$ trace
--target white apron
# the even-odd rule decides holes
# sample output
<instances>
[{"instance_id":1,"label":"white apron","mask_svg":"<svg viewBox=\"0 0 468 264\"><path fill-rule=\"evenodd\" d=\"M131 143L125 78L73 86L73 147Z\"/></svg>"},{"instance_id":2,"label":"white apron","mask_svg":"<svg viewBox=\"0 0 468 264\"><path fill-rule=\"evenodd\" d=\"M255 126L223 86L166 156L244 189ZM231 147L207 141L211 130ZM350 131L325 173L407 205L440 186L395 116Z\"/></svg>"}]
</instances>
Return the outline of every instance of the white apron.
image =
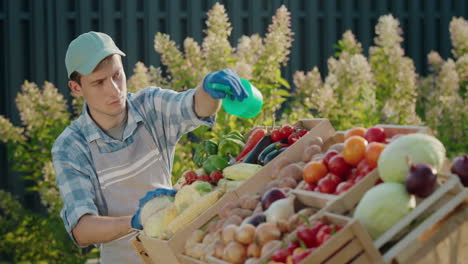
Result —
<instances>
[{"instance_id":1,"label":"white apron","mask_svg":"<svg viewBox=\"0 0 468 264\"><path fill-rule=\"evenodd\" d=\"M100 186L104 197L108 216L124 216L133 215L136 211L138 207L138 201L145 195L147 191L159 188L172 188L169 171L164 160L157 144L153 139L143 124L139 123L137 128L133 137L135 141L127 147L111 153L100 153L97 140L89 143ZM131 233L121 238L101 245L101 263L107 264L130 263L136 263L140 262L139 258L130 243L135 233Z\"/></svg>"}]
</instances>

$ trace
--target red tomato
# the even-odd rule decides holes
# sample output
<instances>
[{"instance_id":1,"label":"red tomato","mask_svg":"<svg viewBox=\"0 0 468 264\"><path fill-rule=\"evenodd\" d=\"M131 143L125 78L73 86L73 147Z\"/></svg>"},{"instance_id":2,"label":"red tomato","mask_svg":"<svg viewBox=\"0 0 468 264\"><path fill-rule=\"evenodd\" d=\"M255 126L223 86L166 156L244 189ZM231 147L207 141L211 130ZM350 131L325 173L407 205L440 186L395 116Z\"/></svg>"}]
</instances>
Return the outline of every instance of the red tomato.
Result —
<instances>
[{"instance_id":1,"label":"red tomato","mask_svg":"<svg viewBox=\"0 0 468 264\"><path fill-rule=\"evenodd\" d=\"M281 129L280 130L281 133L283 138L288 138L294 131L295 133L295 129L292 126L288 125L283 125Z\"/></svg>"},{"instance_id":2,"label":"red tomato","mask_svg":"<svg viewBox=\"0 0 468 264\"><path fill-rule=\"evenodd\" d=\"M278 130L274 130L272 131L270 136L273 142L277 142L282 140L283 138L284 140L283 134Z\"/></svg>"}]
</instances>

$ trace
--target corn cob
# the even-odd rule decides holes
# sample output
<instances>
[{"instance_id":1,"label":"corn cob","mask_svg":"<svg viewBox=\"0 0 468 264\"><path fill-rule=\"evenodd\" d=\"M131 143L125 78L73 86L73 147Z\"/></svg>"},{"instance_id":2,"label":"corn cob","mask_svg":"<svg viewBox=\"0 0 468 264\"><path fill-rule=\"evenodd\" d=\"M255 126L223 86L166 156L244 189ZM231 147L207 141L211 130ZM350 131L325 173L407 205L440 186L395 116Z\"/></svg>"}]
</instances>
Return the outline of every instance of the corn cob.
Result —
<instances>
[{"instance_id":1,"label":"corn cob","mask_svg":"<svg viewBox=\"0 0 468 264\"><path fill-rule=\"evenodd\" d=\"M222 191L218 190L215 190L199 198L196 203L194 203L180 213L167 227L164 232L163 238L169 238L181 229L191 222L198 216L205 211L215 203L222 195Z\"/></svg>"}]
</instances>

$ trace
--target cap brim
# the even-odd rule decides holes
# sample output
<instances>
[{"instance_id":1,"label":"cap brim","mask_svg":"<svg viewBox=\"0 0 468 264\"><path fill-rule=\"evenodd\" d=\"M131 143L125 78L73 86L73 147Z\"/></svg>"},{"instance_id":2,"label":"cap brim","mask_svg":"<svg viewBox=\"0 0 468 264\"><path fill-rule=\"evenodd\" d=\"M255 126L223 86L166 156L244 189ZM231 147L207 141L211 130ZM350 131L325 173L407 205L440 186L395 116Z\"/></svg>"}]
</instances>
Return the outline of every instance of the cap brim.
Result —
<instances>
[{"instance_id":1,"label":"cap brim","mask_svg":"<svg viewBox=\"0 0 468 264\"><path fill-rule=\"evenodd\" d=\"M97 65L104 59L109 56L114 54L118 54L122 56L126 56L127 55L118 49L104 49L98 53L90 60L86 63L80 66L76 71L83 75L87 75L93 72Z\"/></svg>"}]
</instances>

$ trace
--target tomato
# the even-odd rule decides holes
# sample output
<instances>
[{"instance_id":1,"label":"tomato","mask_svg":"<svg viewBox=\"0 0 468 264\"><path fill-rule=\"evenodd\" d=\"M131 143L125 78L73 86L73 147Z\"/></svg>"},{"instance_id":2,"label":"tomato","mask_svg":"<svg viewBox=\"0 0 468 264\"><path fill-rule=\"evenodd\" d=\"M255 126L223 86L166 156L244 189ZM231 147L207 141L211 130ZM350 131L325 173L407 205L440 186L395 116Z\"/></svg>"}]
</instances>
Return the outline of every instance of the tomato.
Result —
<instances>
[{"instance_id":1,"label":"tomato","mask_svg":"<svg viewBox=\"0 0 468 264\"><path fill-rule=\"evenodd\" d=\"M317 246L317 243L316 236L318 232L325 224L319 221L314 221L316 222L311 223L311 227L307 227L306 225L302 225L298 227L297 232L297 236L308 248Z\"/></svg>"},{"instance_id":2,"label":"tomato","mask_svg":"<svg viewBox=\"0 0 468 264\"><path fill-rule=\"evenodd\" d=\"M324 225L318 232L316 238L319 247L321 245L329 239L331 238L331 234L333 230L331 226L327 225Z\"/></svg>"},{"instance_id":3,"label":"tomato","mask_svg":"<svg viewBox=\"0 0 468 264\"><path fill-rule=\"evenodd\" d=\"M300 139L300 135L296 132L292 132L294 133L290 134L288 138L287 137L288 141L288 142L290 145L295 143L296 141Z\"/></svg>"},{"instance_id":4,"label":"tomato","mask_svg":"<svg viewBox=\"0 0 468 264\"><path fill-rule=\"evenodd\" d=\"M365 159L370 167L372 168L376 168L378 163L379 156L386 146L386 144L377 142L372 142L367 145L365 153Z\"/></svg>"},{"instance_id":5,"label":"tomato","mask_svg":"<svg viewBox=\"0 0 468 264\"><path fill-rule=\"evenodd\" d=\"M321 161L311 161L305 165L303 169L303 177L304 181L310 184L316 183L322 178L326 176L328 172L328 170L324 163Z\"/></svg>"},{"instance_id":6,"label":"tomato","mask_svg":"<svg viewBox=\"0 0 468 264\"><path fill-rule=\"evenodd\" d=\"M292 262L293 260L293 264L298 264L302 262L302 260L303 260L314 250L311 248L309 249L308 249L298 254L294 255L293 254Z\"/></svg>"},{"instance_id":7,"label":"tomato","mask_svg":"<svg viewBox=\"0 0 468 264\"><path fill-rule=\"evenodd\" d=\"M294 131L295 133L295 129L292 126L288 125L283 125L281 129L280 128L280 132L282 135L283 140L284 138L288 138Z\"/></svg>"},{"instance_id":8,"label":"tomato","mask_svg":"<svg viewBox=\"0 0 468 264\"><path fill-rule=\"evenodd\" d=\"M365 154L367 145L367 140L362 137L358 136L352 136L345 140L344 145L343 156L346 162L351 165L355 166L363 159L364 159Z\"/></svg>"},{"instance_id":9,"label":"tomato","mask_svg":"<svg viewBox=\"0 0 468 264\"><path fill-rule=\"evenodd\" d=\"M352 136L357 136L364 137L364 136L366 132L366 128L360 127L356 127L349 129L345 132L344 137L345 140Z\"/></svg>"},{"instance_id":10,"label":"tomato","mask_svg":"<svg viewBox=\"0 0 468 264\"><path fill-rule=\"evenodd\" d=\"M209 176L210 177L210 181L212 185L217 185L218 181L223 178L223 175L221 171L212 171Z\"/></svg>"},{"instance_id":11,"label":"tomato","mask_svg":"<svg viewBox=\"0 0 468 264\"><path fill-rule=\"evenodd\" d=\"M283 134L278 130L274 130L272 131L270 136L273 142L277 142L282 140L283 138L284 140Z\"/></svg>"}]
</instances>

